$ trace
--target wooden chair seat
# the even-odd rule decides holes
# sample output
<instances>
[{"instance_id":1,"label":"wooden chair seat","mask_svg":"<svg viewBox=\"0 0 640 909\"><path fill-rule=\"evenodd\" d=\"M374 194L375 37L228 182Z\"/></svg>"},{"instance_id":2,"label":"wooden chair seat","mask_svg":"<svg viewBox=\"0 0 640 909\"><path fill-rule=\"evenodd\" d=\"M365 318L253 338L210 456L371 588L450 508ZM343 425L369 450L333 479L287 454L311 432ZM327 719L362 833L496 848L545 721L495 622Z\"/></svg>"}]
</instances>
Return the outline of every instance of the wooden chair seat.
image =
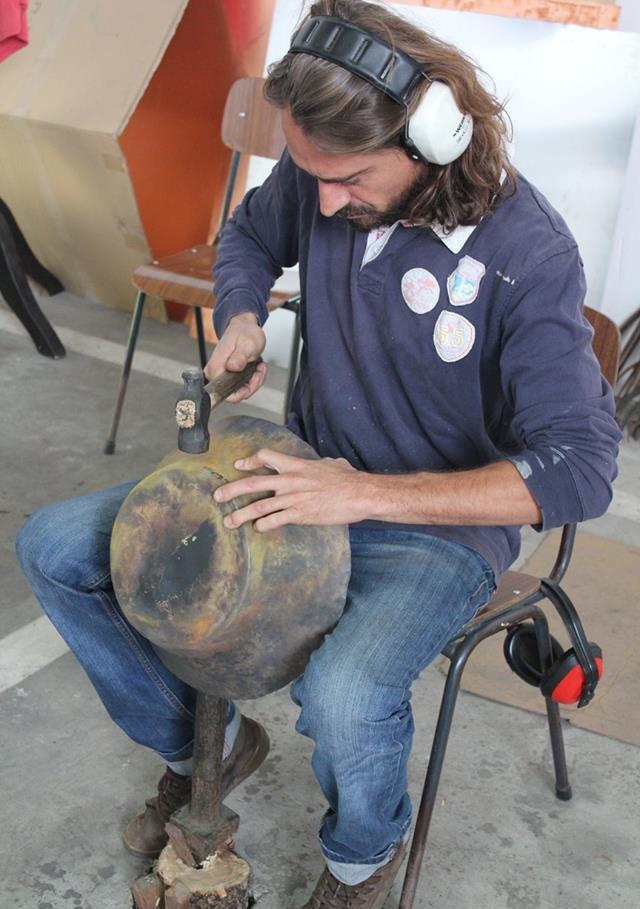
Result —
<instances>
[{"instance_id":1,"label":"wooden chair seat","mask_svg":"<svg viewBox=\"0 0 640 909\"><path fill-rule=\"evenodd\" d=\"M477 626L486 619L506 611L512 606L523 601L540 590L541 579L527 574L508 570L502 577L496 590L489 603L478 612L473 619L463 626L455 636L448 643L443 652L447 655L455 642L467 636Z\"/></svg>"},{"instance_id":2,"label":"wooden chair seat","mask_svg":"<svg viewBox=\"0 0 640 909\"><path fill-rule=\"evenodd\" d=\"M200 244L163 258L138 266L133 273L132 282L138 290L151 296L180 303L187 306L213 309L215 305L215 297L213 293L213 283L211 271L216 257L216 248L207 244ZM268 309L273 310L278 308L292 295L274 290L268 303Z\"/></svg>"},{"instance_id":3,"label":"wooden chair seat","mask_svg":"<svg viewBox=\"0 0 640 909\"><path fill-rule=\"evenodd\" d=\"M535 577L524 573L508 571L502 577L496 591L487 606L482 609L479 614L485 617L488 613L501 610L521 601L539 590L541 581L539 577Z\"/></svg>"}]
</instances>

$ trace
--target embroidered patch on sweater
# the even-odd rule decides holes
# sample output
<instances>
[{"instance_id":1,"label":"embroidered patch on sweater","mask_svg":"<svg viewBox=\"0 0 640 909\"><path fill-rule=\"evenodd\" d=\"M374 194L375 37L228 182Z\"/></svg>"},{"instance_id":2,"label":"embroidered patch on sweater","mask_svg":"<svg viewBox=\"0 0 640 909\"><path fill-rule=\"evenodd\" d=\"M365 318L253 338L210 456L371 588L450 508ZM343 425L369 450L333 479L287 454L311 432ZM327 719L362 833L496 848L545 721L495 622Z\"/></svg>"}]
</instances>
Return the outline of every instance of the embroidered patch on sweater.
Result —
<instances>
[{"instance_id":1,"label":"embroidered patch on sweater","mask_svg":"<svg viewBox=\"0 0 640 909\"><path fill-rule=\"evenodd\" d=\"M401 283L401 288L403 297L408 306L414 313L423 314L430 312L437 304L440 294L440 286L434 275L424 268L412 268L404 274Z\"/></svg>"},{"instance_id":2,"label":"embroidered patch on sweater","mask_svg":"<svg viewBox=\"0 0 640 909\"><path fill-rule=\"evenodd\" d=\"M465 357L472 349L475 339L475 328L472 323L457 313L453 313L445 310L441 313L436 322L434 330L434 344L439 357L446 362L455 362Z\"/></svg>"},{"instance_id":3,"label":"embroidered patch on sweater","mask_svg":"<svg viewBox=\"0 0 640 909\"><path fill-rule=\"evenodd\" d=\"M458 263L457 267L447 280L448 297L452 305L457 306L467 305L471 303L477 298L481 281L486 271L485 266L480 262L468 256L464 256Z\"/></svg>"}]
</instances>

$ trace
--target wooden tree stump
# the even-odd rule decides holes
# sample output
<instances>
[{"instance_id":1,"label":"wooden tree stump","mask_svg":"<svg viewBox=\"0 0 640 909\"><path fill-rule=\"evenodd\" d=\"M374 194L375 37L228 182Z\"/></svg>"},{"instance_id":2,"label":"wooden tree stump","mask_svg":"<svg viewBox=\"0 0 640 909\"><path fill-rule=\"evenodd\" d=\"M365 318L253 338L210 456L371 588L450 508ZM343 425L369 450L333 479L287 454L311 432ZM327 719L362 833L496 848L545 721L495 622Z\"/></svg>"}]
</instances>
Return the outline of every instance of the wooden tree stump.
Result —
<instances>
[{"instance_id":1,"label":"wooden tree stump","mask_svg":"<svg viewBox=\"0 0 640 909\"><path fill-rule=\"evenodd\" d=\"M151 873L137 880L131 888L131 893L135 909L158 909L162 906L163 886L161 880L154 874Z\"/></svg>"},{"instance_id":2,"label":"wooden tree stump","mask_svg":"<svg viewBox=\"0 0 640 909\"><path fill-rule=\"evenodd\" d=\"M178 857L170 842L160 855L155 869L164 886L164 909L248 909L250 897L250 865L229 849L220 850L204 861L199 868L190 867Z\"/></svg>"}]
</instances>

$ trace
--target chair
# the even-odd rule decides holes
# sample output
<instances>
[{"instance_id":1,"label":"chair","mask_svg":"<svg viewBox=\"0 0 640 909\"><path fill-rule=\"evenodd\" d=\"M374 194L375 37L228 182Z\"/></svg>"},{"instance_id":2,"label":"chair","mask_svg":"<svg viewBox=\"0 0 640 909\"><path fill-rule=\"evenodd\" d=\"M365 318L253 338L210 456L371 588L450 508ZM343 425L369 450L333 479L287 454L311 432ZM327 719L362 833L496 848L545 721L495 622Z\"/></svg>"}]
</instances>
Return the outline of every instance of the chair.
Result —
<instances>
[{"instance_id":1,"label":"chair","mask_svg":"<svg viewBox=\"0 0 640 909\"><path fill-rule=\"evenodd\" d=\"M534 623L541 667L548 667L551 661L550 638L546 616L538 604L546 598L563 614L575 615L575 609L560 584L569 564L576 532L576 524L564 525L557 558L548 578L539 578L517 572L505 573L490 603L449 641L442 653L451 661L442 698L420 805L417 817L400 901L398 909L412 909L452 721L463 670L470 655L481 641L527 619ZM594 328L593 347L603 374L611 385L615 386L620 354L620 332L609 318L600 313L585 307L584 313ZM557 702L545 698L554 765L556 796L565 802L572 796L567 770L559 709Z\"/></svg>"},{"instance_id":2,"label":"chair","mask_svg":"<svg viewBox=\"0 0 640 909\"><path fill-rule=\"evenodd\" d=\"M110 431L104 449L105 455L115 452L115 440L138 336L146 295L174 301L194 308L200 364L206 366L207 357L201 309L215 307L211 270L216 258L216 246L222 229L227 220L236 181L240 159L243 153L274 159L279 158L285 145L278 111L264 99L262 92L264 79L249 77L236 81L232 86L226 100L221 129L222 140L233 152L222 207L218 231L213 243L196 245L175 254L139 266L133 273L132 281L138 292L130 326L127 348ZM290 355L290 368L285 400L285 420L295 378L300 342L300 295L287 299L287 294L274 292L268 304L270 310L280 308L292 311L296 317Z\"/></svg>"}]
</instances>

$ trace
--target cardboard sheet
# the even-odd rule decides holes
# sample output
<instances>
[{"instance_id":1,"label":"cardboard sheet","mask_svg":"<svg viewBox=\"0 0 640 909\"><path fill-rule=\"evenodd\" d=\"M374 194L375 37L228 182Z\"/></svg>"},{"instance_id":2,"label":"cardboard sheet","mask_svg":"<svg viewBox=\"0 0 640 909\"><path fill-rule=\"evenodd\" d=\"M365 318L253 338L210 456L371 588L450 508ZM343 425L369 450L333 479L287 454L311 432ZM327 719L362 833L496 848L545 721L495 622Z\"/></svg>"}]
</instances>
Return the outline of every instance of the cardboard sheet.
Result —
<instances>
[{"instance_id":1,"label":"cardboard sheet","mask_svg":"<svg viewBox=\"0 0 640 909\"><path fill-rule=\"evenodd\" d=\"M29 8L30 42L24 52L3 64L0 82L0 112L25 119L45 121L67 127L109 133L120 132L159 62L182 16L187 0L137 0L136 4L123 0L81 0L47 0L47 3L32 3Z\"/></svg>"},{"instance_id":2,"label":"cardboard sheet","mask_svg":"<svg viewBox=\"0 0 640 909\"><path fill-rule=\"evenodd\" d=\"M60 279L68 291L125 310L131 310L136 293L130 275L139 263L150 256L126 165L115 136L0 115L0 173L10 174L10 180L0 179L0 195L12 210L36 254ZM164 304L149 298L148 314L164 320Z\"/></svg>"},{"instance_id":3,"label":"cardboard sheet","mask_svg":"<svg viewBox=\"0 0 640 909\"><path fill-rule=\"evenodd\" d=\"M11 209L37 256L58 276L68 290L121 309L131 310L136 293L131 284L131 273L139 263L151 257L125 155L118 140L172 40L188 0L141 0L133 5L125 0L49 0L29 6L30 44L23 52L3 62L0 74L0 195ZM150 301L146 314L165 319L165 307L160 301Z\"/></svg>"},{"instance_id":4,"label":"cardboard sheet","mask_svg":"<svg viewBox=\"0 0 640 909\"><path fill-rule=\"evenodd\" d=\"M228 87L241 74L229 25L229 9L235 9L235 0L212 4L210 0L111 0L49 0L30 6L31 43L27 49L3 63L0 75L0 196L8 204L37 255L62 280L68 290L116 308L131 309L136 295L130 274L141 263L207 240L212 215L222 197L231 155L218 134ZM166 319L164 302L150 299L144 313ZM266 27L268 0L264 0L250 37ZM173 316L184 316L180 306Z\"/></svg>"},{"instance_id":5,"label":"cardboard sheet","mask_svg":"<svg viewBox=\"0 0 640 909\"><path fill-rule=\"evenodd\" d=\"M563 586L575 604L589 639L598 643L603 650L604 672L593 702L585 708L561 708L562 716L579 727L640 746L640 568L640 549L579 530L572 560ZM538 690L520 680L508 667L502 652L504 635L497 635L477 647L463 674L462 689L492 700L540 713L545 713L544 699ZM551 533L520 571L539 576L547 575L554 561L560 534ZM543 603L553 633L567 650L570 646L566 633L551 604Z\"/></svg>"}]
</instances>

